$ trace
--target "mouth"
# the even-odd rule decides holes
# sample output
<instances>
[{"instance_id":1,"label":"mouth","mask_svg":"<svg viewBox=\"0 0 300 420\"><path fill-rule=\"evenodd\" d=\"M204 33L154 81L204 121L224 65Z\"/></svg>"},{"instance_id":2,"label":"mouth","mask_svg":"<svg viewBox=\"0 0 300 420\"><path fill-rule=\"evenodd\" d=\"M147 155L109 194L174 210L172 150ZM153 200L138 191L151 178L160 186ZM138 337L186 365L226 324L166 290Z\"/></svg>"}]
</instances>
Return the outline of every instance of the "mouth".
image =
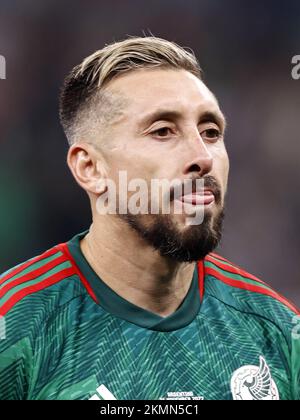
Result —
<instances>
[{"instance_id":1,"label":"mouth","mask_svg":"<svg viewBox=\"0 0 300 420\"><path fill-rule=\"evenodd\" d=\"M189 194L187 194L177 197L179 198L176 199L185 204L189 204L195 206L201 205L202 206L207 206L215 202L215 195L211 189L207 189L205 188L204 190L196 191Z\"/></svg>"}]
</instances>

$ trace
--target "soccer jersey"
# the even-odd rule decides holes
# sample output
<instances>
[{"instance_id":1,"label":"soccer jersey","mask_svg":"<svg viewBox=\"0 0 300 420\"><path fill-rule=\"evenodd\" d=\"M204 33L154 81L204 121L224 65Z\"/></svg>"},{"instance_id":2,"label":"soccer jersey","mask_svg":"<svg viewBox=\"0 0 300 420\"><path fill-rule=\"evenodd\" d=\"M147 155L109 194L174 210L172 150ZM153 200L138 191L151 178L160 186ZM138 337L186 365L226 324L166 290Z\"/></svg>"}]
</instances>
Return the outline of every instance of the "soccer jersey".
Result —
<instances>
[{"instance_id":1,"label":"soccer jersey","mask_svg":"<svg viewBox=\"0 0 300 420\"><path fill-rule=\"evenodd\" d=\"M300 325L297 309L263 282L217 254L211 253L196 263L191 285L185 299L175 312L165 318L139 307L119 296L91 268L81 252L80 241L86 232L6 272L0 278L0 399L57 400L95 400L99 399L142 400L176 399L203 400L223 399L228 400L300 400Z\"/></svg>"}]
</instances>

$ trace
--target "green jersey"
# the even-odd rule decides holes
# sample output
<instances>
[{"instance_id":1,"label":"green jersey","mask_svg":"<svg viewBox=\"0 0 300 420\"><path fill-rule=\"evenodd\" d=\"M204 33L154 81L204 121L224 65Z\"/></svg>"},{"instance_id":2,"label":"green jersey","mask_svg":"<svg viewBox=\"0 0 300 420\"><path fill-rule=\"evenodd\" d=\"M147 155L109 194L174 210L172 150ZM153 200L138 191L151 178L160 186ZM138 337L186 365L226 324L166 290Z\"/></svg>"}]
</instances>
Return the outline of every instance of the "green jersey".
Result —
<instances>
[{"instance_id":1,"label":"green jersey","mask_svg":"<svg viewBox=\"0 0 300 420\"><path fill-rule=\"evenodd\" d=\"M95 274L81 252L80 243L83 233L4 273L0 278L0 399L54 400L77 399L81 400L96 399L147 400L169 399L212 400L295 400L300 399L300 318L296 308L260 280L217 254L211 253L196 264L190 288L183 302L173 314L163 317L141 308L122 298Z\"/></svg>"}]
</instances>

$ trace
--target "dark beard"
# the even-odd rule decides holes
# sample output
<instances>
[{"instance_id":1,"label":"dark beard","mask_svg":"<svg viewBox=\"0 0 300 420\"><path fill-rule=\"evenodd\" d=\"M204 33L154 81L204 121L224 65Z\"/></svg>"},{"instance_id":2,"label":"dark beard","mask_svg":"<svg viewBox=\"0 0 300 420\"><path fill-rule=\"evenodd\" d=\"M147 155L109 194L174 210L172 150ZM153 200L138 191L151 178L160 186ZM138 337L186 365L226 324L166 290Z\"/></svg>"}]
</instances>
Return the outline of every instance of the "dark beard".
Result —
<instances>
[{"instance_id":1,"label":"dark beard","mask_svg":"<svg viewBox=\"0 0 300 420\"><path fill-rule=\"evenodd\" d=\"M153 220L152 223L146 225L143 221L142 215L122 214L118 215L124 220L150 245L156 250L159 251L160 255L168 257L179 262L194 262L202 259L216 248L221 241L224 216L224 209L222 208L212 221L212 213L205 213L202 224L189 226L182 232L179 231L169 215L152 215Z\"/></svg>"}]
</instances>

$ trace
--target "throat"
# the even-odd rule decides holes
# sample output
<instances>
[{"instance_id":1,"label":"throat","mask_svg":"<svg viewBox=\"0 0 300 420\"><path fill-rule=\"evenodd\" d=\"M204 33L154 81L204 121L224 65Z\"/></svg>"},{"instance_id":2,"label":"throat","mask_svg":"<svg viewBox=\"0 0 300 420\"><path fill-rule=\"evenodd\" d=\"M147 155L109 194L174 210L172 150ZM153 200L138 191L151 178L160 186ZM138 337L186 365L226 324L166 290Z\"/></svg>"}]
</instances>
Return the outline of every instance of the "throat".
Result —
<instances>
[{"instance_id":1,"label":"throat","mask_svg":"<svg viewBox=\"0 0 300 420\"><path fill-rule=\"evenodd\" d=\"M89 234L81 240L80 245L81 251L90 266L99 278L104 284L121 298L138 307L162 317L168 317L178 309L186 297L191 286L193 275L195 268L195 263L177 263L176 267L164 267L164 275L152 268L159 265L154 262L151 266L146 262L144 266L140 263L141 259L134 260L133 263L128 259L113 252L108 248L103 247L101 243L95 243L92 236Z\"/></svg>"}]
</instances>

